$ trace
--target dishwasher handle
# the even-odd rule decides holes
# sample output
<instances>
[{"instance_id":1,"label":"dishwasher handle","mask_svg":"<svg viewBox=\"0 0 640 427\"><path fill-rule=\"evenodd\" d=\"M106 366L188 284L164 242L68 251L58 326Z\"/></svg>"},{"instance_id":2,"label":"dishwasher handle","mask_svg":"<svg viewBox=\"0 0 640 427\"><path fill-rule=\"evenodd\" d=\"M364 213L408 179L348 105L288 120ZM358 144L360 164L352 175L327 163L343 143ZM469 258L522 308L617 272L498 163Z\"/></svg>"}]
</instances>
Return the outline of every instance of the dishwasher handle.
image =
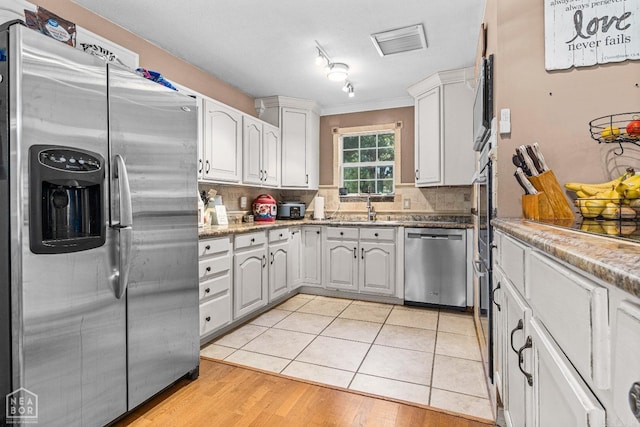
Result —
<instances>
[{"instance_id":1,"label":"dishwasher handle","mask_svg":"<svg viewBox=\"0 0 640 427\"><path fill-rule=\"evenodd\" d=\"M406 237L410 239L415 238L430 240L462 240L463 236L460 234L437 234L415 233L408 233Z\"/></svg>"}]
</instances>

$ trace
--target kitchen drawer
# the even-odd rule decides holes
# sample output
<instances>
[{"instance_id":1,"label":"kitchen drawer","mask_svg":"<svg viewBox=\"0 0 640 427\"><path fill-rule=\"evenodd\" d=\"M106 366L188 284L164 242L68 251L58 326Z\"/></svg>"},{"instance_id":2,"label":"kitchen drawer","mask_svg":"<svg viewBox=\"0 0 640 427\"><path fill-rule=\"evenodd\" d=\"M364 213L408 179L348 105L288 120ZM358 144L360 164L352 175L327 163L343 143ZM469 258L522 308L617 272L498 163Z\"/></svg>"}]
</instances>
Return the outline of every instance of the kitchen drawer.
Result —
<instances>
[{"instance_id":1,"label":"kitchen drawer","mask_svg":"<svg viewBox=\"0 0 640 427\"><path fill-rule=\"evenodd\" d=\"M525 246L504 235L501 235L501 243L499 263L506 276L509 280L523 296L526 296L525 289L524 273L525 257Z\"/></svg>"},{"instance_id":2,"label":"kitchen drawer","mask_svg":"<svg viewBox=\"0 0 640 427\"><path fill-rule=\"evenodd\" d=\"M352 227L326 227L326 239L337 239L354 240L358 240L359 236L359 229Z\"/></svg>"},{"instance_id":3,"label":"kitchen drawer","mask_svg":"<svg viewBox=\"0 0 640 427\"><path fill-rule=\"evenodd\" d=\"M360 230L360 240L387 241L395 241L396 233L394 227L375 228L373 227L361 227Z\"/></svg>"},{"instance_id":4,"label":"kitchen drawer","mask_svg":"<svg viewBox=\"0 0 640 427\"><path fill-rule=\"evenodd\" d=\"M231 271L228 270L201 282L199 285L199 296L201 303L213 297L217 297L224 292L229 293L232 285L231 280Z\"/></svg>"},{"instance_id":5,"label":"kitchen drawer","mask_svg":"<svg viewBox=\"0 0 640 427\"><path fill-rule=\"evenodd\" d=\"M199 280L205 279L209 276L225 271L231 270L231 257L229 253L225 255L199 260Z\"/></svg>"},{"instance_id":6,"label":"kitchen drawer","mask_svg":"<svg viewBox=\"0 0 640 427\"><path fill-rule=\"evenodd\" d=\"M231 237L223 237L221 238L200 240L198 246L198 254L200 258L208 257L217 253L226 252L230 251L232 249L231 242Z\"/></svg>"},{"instance_id":7,"label":"kitchen drawer","mask_svg":"<svg viewBox=\"0 0 640 427\"><path fill-rule=\"evenodd\" d=\"M591 378L597 387L608 388L609 378L607 349L608 345L608 298L607 289L562 265L542 254L533 251L530 255L527 277L527 287L529 294L529 300L535 315L540 320L563 351L583 377Z\"/></svg>"},{"instance_id":8,"label":"kitchen drawer","mask_svg":"<svg viewBox=\"0 0 640 427\"><path fill-rule=\"evenodd\" d=\"M200 336L202 337L207 334L228 324L231 322L231 298L230 293L219 295L219 296L206 302L201 304L199 309L200 311L199 316Z\"/></svg>"},{"instance_id":9,"label":"kitchen drawer","mask_svg":"<svg viewBox=\"0 0 640 427\"><path fill-rule=\"evenodd\" d=\"M256 233L251 233L236 235L235 240L235 249L241 249L245 248L254 247L265 244L267 240L265 232L254 232Z\"/></svg>"},{"instance_id":10,"label":"kitchen drawer","mask_svg":"<svg viewBox=\"0 0 640 427\"><path fill-rule=\"evenodd\" d=\"M280 228L282 229L277 229L269 230L269 234L268 239L269 243L271 243L284 240L288 240L290 236L290 230L287 228Z\"/></svg>"},{"instance_id":11,"label":"kitchen drawer","mask_svg":"<svg viewBox=\"0 0 640 427\"><path fill-rule=\"evenodd\" d=\"M640 387L640 338L640 306L624 300L616 311L616 323L613 346L613 381L612 385L613 395L613 406L615 413L622 423L618 425L631 426L637 426L640 422L634 416L629 403L629 393L632 388ZM635 395L639 395L636 390Z\"/></svg>"}]
</instances>

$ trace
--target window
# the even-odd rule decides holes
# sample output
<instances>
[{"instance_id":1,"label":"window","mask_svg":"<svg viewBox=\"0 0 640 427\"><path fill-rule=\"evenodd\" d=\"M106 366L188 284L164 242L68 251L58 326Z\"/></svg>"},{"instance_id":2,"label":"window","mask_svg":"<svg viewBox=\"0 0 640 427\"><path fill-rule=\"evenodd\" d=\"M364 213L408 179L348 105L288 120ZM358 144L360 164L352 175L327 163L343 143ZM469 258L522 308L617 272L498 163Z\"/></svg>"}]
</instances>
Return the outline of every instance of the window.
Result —
<instances>
[{"instance_id":1,"label":"window","mask_svg":"<svg viewBox=\"0 0 640 427\"><path fill-rule=\"evenodd\" d=\"M346 188L348 194L363 194L367 193L378 194L394 194L395 144L395 131L381 131L355 134L346 134L341 136L341 176L342 186Z\"/></svg>"}]
</instances>

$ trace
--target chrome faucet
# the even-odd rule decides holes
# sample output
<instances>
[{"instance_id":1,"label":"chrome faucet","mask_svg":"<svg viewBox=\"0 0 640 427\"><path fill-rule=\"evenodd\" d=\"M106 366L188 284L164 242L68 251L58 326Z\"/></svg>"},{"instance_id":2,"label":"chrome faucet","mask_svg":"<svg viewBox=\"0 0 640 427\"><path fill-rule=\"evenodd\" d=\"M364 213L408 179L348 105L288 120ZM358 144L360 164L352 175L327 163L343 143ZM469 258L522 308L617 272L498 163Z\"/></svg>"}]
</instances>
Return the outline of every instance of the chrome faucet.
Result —
<instances>
[{"instance_id":1,"label":"chrome faucet","mask_svg":"<svg viewBox=\"0 0 640 427\"><path fill-rule=\"evenodd\" d=\"M367 206L366 204L367 210L367 215L368 221L375 221L376 217L376 213L374 208L371 204L370 193L368 193L367 196Z\"/></svg>"}]
</instances>

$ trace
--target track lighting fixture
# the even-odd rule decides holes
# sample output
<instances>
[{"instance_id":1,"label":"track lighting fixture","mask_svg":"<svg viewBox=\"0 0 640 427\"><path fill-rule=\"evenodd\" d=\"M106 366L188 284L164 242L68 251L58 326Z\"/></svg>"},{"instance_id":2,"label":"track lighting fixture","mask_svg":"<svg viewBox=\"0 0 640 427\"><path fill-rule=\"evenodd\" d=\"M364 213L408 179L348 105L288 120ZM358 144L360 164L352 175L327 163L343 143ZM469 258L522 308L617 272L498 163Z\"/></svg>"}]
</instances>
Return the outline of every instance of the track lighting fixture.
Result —
<instances>
[{"instance_id":1,"label":"track lighting fixture","mask_svg":"<svg viewBox=\"0 0 640 427\"><path fill-rule=\"evenodd\" d=\"M323 66L326 73L327 78L332 81L340 82L344 82L342 90L347 93L349 97L353 97L355 94L353 85L347 79L349 71L349 66L344 63L334 63L330 58L326 52L316 40L316 44L317 54L314 62L319 66Z\"/></svg>"}]
</instances>

